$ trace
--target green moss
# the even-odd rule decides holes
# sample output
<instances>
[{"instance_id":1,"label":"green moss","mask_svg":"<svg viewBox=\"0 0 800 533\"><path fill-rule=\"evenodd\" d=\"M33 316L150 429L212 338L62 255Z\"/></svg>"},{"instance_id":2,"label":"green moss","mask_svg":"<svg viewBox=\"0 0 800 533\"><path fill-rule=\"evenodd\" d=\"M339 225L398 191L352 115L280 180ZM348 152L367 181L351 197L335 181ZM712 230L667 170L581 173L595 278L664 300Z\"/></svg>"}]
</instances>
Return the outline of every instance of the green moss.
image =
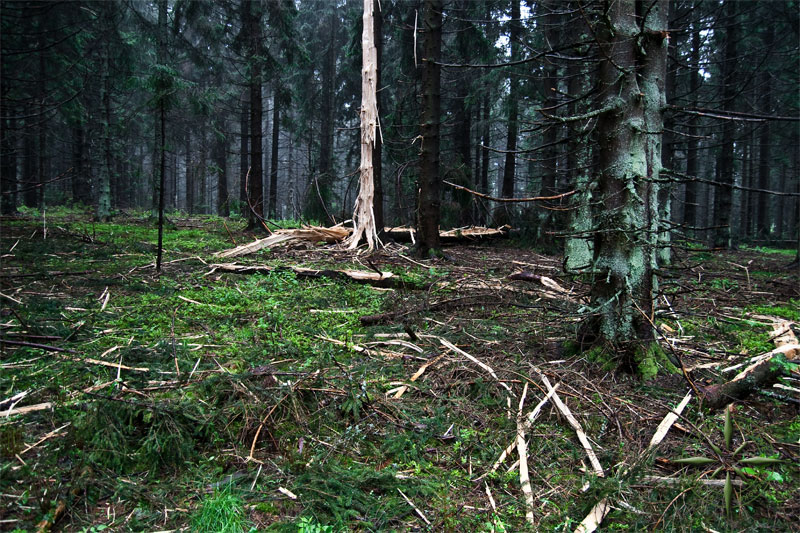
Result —
<instances>
[{"instance_id":1,"label":"green moss","mask_svg":"<svg viewBox=\"0 0 800 533\"><path fill-rule=\"evenodd\" d=\"M800 300L791 299L787 305L776 305L772 306L758 305L747 306L746 311L753 313L773 316L797 322L800 321Z\"/></svg>"},{"instance_id":2,"label":"green moss","mask_svg":"<svg viewBox=\"0 0 800 533\"><path fill-rule=\"evenodd\" d=\"M666 353L657 342L652 342L636 350L634 357L637 373L642 379L647 380L654 378L658 373L661 368L667 372L672 374L680 372L677 368L669 359Z\"/></svg>"}]
</instances>

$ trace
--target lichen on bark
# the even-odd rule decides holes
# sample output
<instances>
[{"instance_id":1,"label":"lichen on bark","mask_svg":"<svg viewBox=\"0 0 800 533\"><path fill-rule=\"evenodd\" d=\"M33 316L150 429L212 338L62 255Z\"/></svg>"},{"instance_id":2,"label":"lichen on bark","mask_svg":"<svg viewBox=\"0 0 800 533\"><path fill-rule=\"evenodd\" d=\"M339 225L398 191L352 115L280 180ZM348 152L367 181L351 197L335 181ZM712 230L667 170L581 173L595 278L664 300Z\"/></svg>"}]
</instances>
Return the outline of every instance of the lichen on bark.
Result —
<instances>
[{"instance_id":1,"label":"lichen on bark","mask_svg":"<svg viewBox=\"0 0 800 533\"><path fill-rule=\"evenodd\" d=\"M649 345L655 343L653 324L657 238L659 227L657 208L657 181L661 166L661 133L663 125L666 32L656 33L657 28L666 29L666 0L656 0L642 28L637 25L636 0L619 0L609 4L604 26L599 28L598 35L604 59L600 68L602 102L599 107L612 110L600 115L598 121L599 169L597 198L604 211L598 216L595 236L591 299L594 316L590 322L596 343L612 347L620 354L622 366L636 370L649 377L655 368L652 357L641 355L654 353ZM625 105L611 106L616 98L621 98Z\"/></svg>"}]
</instances>

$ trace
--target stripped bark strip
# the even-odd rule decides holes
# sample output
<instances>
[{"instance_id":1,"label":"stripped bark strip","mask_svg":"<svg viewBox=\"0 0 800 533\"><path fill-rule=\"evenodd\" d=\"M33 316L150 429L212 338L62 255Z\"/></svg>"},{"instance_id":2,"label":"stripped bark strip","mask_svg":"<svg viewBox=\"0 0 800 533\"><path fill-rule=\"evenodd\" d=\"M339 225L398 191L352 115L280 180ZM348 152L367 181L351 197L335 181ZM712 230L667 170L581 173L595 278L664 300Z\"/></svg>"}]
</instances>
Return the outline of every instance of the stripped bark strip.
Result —
<instances>
[{"instance_id":1,"label":"stripped bark strip","mask_svg":"<svg viewBox=\"0 0 800 533\"><path fill-rule=\"evenodd\" d=\"M507 390L510 396L514 396L509 385L502 381L497 375L493 369L473 356L462 350L447 340L441 337L436 337L442 345L465 357L480 367L491 375L498 383L501 386Z\"/></svg>"},{"instance_id":2,"label":"stripped bark strip","mask_svg":"<svg viewBox=\"0 0 800 533\"><path fill-rule=\"evenodd\" d=\"M653 450L657 446L659 445L674 423L677 420L692 397L692 392L688 392L676 408L670 411L665 417L659 425L645 451L645 454Z\"/></svg>"},{"instance_id":3,"label":"stripped bark strip","mask_svg":"<svg viewBox=\"0 0 800 533\"><path fill-rule=\"evenodd\" d=\"M662 421L657 428L647 447L642 455L646 455L658 446L666 435L671 427L681 414L686 406L692 398L692 393L688 392L677 407L669 412ZM590 533L596 530L611 509L611 505L608 498L603 498L594 506L575 531L575 533ZM629 469L627 468L621 471L618 477L622 478L628 473ZM653 476L646 476L646 478L653 478ZM673 479L671 478L658 478L661 479Z\"/></svg>"},{"instance_id":4,"label":"stripped bark strip","mask_svg":"<svg viewBox=\"0 0 800 533\"><path fill-rule=\"evenodd\" d=\"M556 384L553 388L535 407L526 417L523 426L526 431L532 427L533 423L540 414L542 409L550 400L552 396L558 388L560 384ZM502 452L489 471L477 478L476 481L481 479L490 474L495 472L513 450L516 445L516 437Z\"/></svg>"},{"instance_id":5,"label":"stripped bark strip","mask_svg":"<svg viewBox=\"0 0 800 533\"><path fill-rule=\"evenodd\" d=\"M603 498L595 505L589 513L574 531L574 533L590 533L594 532L611 509L611 506L607 498Z\"/></svg>"},{"instance_id":6,"label":"stripped bark strip","mask_svg":"<svg viewBox=\"0 0 800 533\"><path fill-rule=\"evenodd\" d=\"M532 525L534 521L533 511L534 505L533 496L531 488L529 474L527 458L527 446L525 440L525 433L524 420L522 416L522 411L528 388L527 381L524 386L523 392L520 400L517 417L517 436L516 443L519 456L519 476L521 488L525 499L526 507L526 521Z\"/></svg>"},{"instance_id":7,"label":"stripped bark strip","mask_svg":"<svg viewBox=\"0 0 800 533\"><path fill-rule=\"evenodd\" d=\"M554 390L546 376L542 374L541 377L548 390L553 392L553 401L556 406L562 413L570 424L574 429L582 445L586 452L593 469L599 477L604 477L605 475L602 467L585 433L579 423L572 414L569 409L562 401L558 395Z\"/></svg>"}]
</instances>

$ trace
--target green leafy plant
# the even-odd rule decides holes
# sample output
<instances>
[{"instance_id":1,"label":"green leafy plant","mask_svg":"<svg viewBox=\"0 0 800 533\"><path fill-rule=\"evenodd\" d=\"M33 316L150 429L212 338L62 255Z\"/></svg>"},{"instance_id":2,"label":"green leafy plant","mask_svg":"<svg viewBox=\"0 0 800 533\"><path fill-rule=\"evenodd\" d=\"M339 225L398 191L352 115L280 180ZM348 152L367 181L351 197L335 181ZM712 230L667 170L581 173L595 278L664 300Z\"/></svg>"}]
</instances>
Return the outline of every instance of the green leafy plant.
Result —
<instances>
[{"instance_id":1,"label":"green leafy plant","mask_svg":"<svg viewBox=\"0 0 800 533\"><path fill-rule=\"evenodd\" d=\"M732 404L725 409L725 414L723 430L724 450L716 445L709 437L706 441L717 457L699 456L688 457L673 460L673 463L690 466L703 467L717 465L709 477L713 478L725 472L725 482L723 486L723 500L725 509L728 516L732 514L732 503L734 494L733 485L733 478L738 477L744 483L750 482L759 472L757 468L782 463L781 459L773 457L761 456L742 457L743 452L751 441L745 440L736 448L732 450L733 438ZM781 475L770 471L764 480L769 481L777 481Z\"/></svg>"},{"instance_id":2,"label":"green leafy plant","mask_svg":"<svg viewBox=\"0 0 800 533\"><path fill-rule=\"evenodd\" d=\"M334 533L335 529L332 526L320 524L316 519L309 517L301 517L300 521L297 525L298 528L297 533Z\"/></svg>"}]
</instances>

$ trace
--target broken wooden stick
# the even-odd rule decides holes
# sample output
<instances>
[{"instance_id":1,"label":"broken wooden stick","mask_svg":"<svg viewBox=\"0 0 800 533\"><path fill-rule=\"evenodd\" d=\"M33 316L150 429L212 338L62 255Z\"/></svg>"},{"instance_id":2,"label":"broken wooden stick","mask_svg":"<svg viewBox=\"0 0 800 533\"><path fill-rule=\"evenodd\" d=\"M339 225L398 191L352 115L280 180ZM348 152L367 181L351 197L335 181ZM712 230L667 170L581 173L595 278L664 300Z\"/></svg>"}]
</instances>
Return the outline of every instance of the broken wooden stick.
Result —
<instances>
[{"instance_id":1,"label":"broken wooden stick","mask_svg":"<svg viewBox=\"0 0 800 533\"><path fill-rule=\"evenodd\" d=\"M421 365L419 369L411 376L409 382L414 382L425 372L427 368L433 365L443 358L445 354L440 354L440 355ZM404 393L409 389L408 385L404 385L398 388L392 399L400 399Z\"/></svg>"},{"instance_id":2,"label":"broken wooden stick","mask_svg":"<svg viewBox=\"0 0 800 533\"><path fill-rule=\"evenodd\" d=\"M310 268L281 266L275 267L264 265L242 265L233 263L210 264L211 270L204 275L210 275L218 271L242 274L252 274L260 272L267 273L281 271L288 271L293 273L299 278L325 278L342 279L371 285L379 287L393 287L405 285L391 272L381 272L353 270L314 269Z\"/></svg>"},{"instance_id":3,"label":"broken wooden stick","mask_svg":"<svg viewBox=\"0 0 800 533\"><path fill-rule=\"evenodd\" d=\"M541 378L548 390L552 392L552 396L554 404L562 413L573 428L587 455L594 471L600 477L604 477L605 473L586 435L578 421L574 417L569 409L563 402L553 388L546 376L542 373Z\"/></svg>"},{"instance_id":4,"label":"broken wooden stick","mask_svg":"<svg viewBox=\"0 0 800 533\"><path fill-rule=\"evenodd\" d=\"M554 387L552 391L548 392L545 396L526 417L523 426L526 431L530 429L534 422L541 412L542 408L549 402L552 396L558 388L560 384L557 383ZM477 481L496 471L499 467L513 450L516 445L517 439L515 438L502 452L489 471L488 471L475 480Z\"/></svg>"},{"instance_id":5,"label":"broken wooden stick","mask_svg":"<svg viewBox=\"0 0 800 533\"><path fill-rule=\"evenodd\" d=\"M657 428L647 447L641 456L643 457L656 448L662 441L672 426L679 417L693 396L689 391L676 408L668 413ZM575 530L575 533L593 533L599 526L612 507L608 498L602 498L591 510ZM625 468L617 476L621 478L628 473L629 469Z\"/></svg>"},{"instance_id":6,"label":"broken wooden stick","mask_svg":"<svg viewBox=\"0 0 800 533\"><path fill-rule=\"evenodd\" d=\"M533 496L530 482L527 458L527 445L525 439L525 435L526 431L522 412L528 388L528 383L526 380L519 404L517 419L517 437L516 441L519 458L519 479L526 505L526 520L529 524L533 524L534 520L533 510L534 506Z\"/></svg>"}]
</instances>

